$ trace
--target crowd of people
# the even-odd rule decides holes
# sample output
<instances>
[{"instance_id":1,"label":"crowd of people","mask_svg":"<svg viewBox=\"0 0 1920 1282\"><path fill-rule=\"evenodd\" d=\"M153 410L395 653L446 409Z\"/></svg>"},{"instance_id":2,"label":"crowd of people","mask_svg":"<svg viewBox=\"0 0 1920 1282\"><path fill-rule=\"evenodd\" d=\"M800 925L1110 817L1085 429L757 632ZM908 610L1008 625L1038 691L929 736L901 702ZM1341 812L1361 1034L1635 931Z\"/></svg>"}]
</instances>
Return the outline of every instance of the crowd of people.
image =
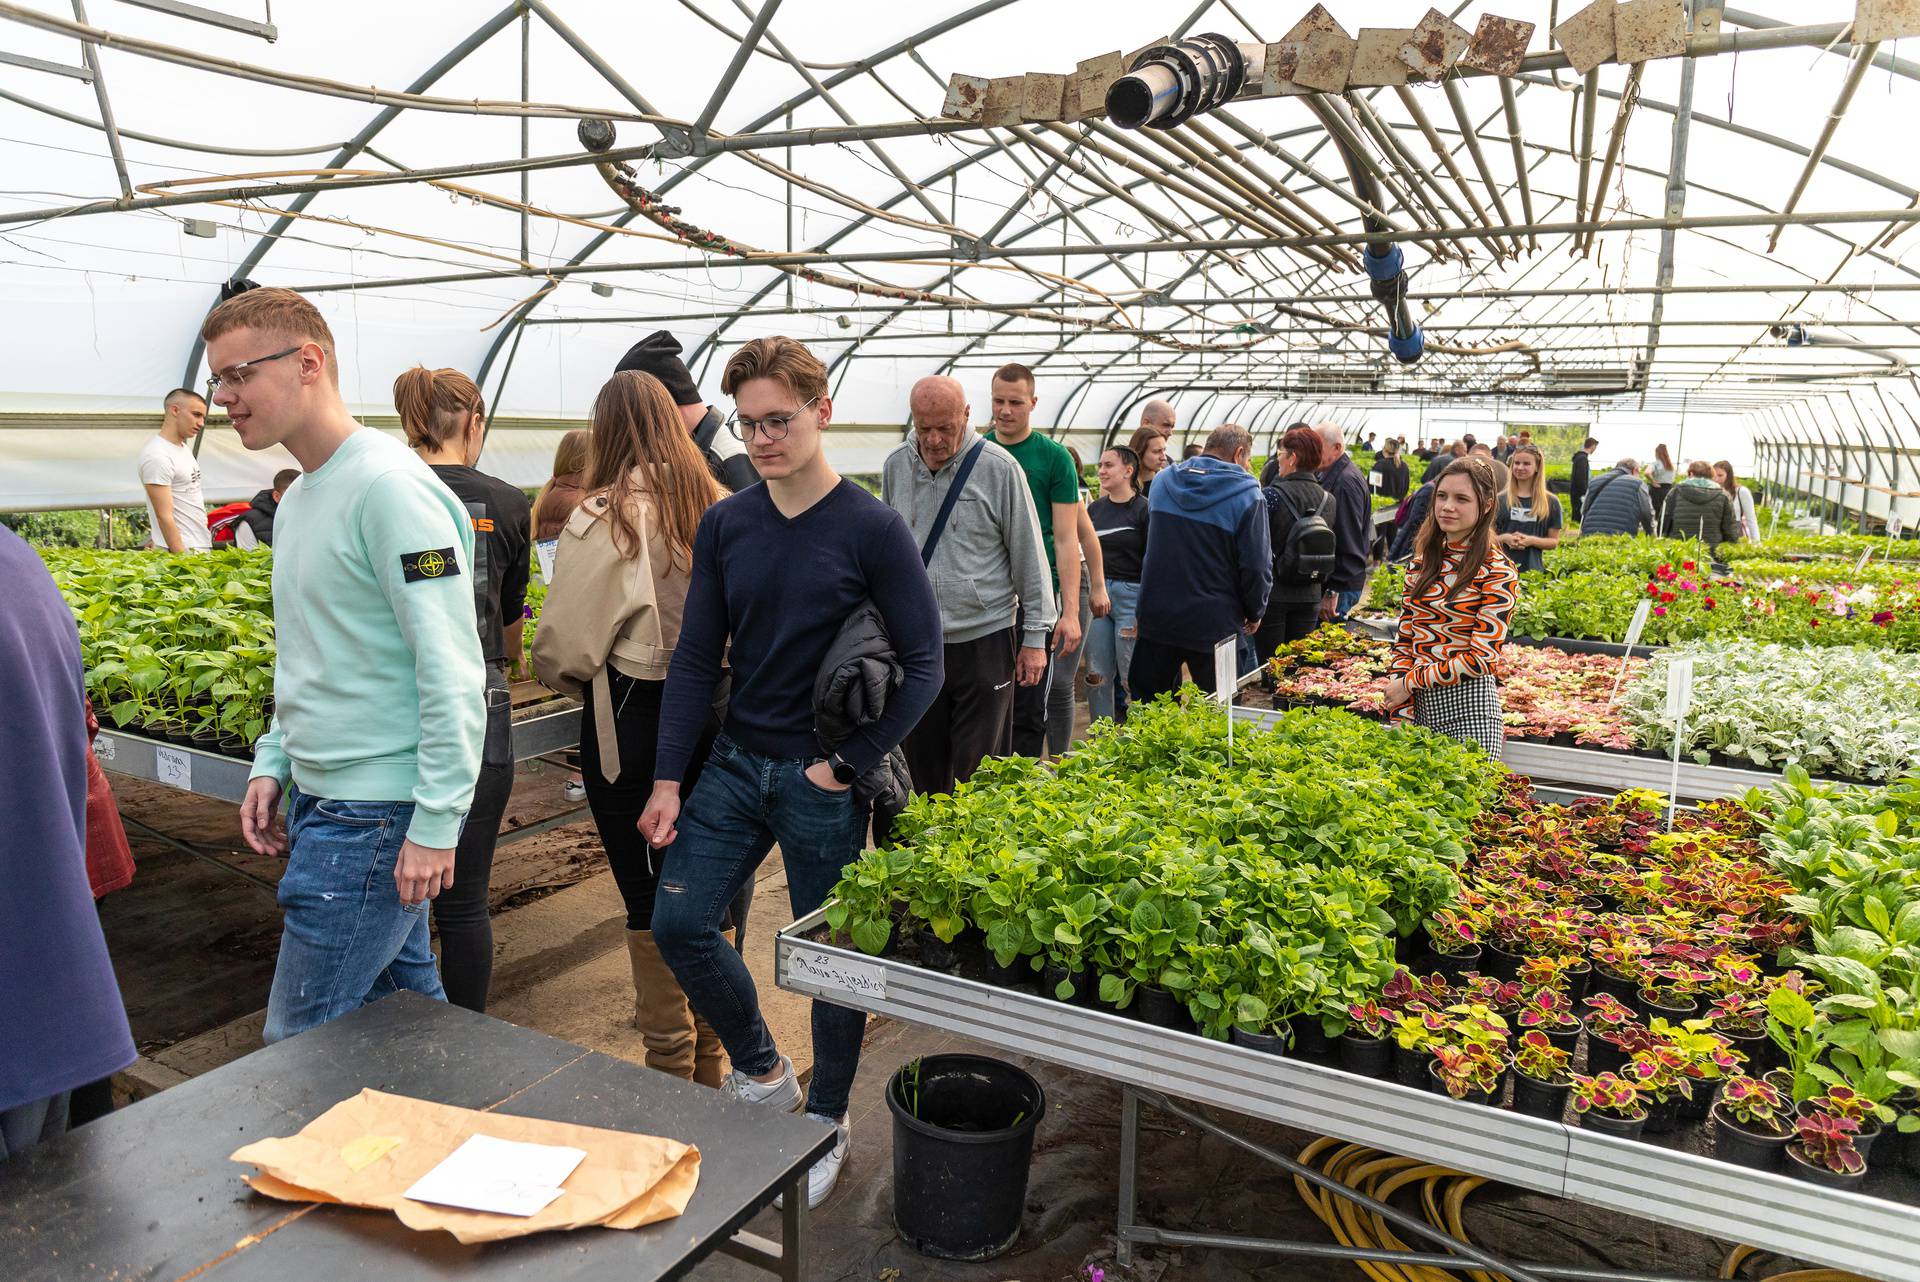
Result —
<instances>
[{"instance_id":1,"label":"crowd of people","mask_svg":"<svg viewBox=\"0 0 1920 1282\"><path fill-rule=\"evenodd\" d=\"M1408 450L1405 440L1351 442L1335 424L1290 424L1258 480L1248 430L1220 424L1171 462L1175 407L1150 400L1128 441L1102 450L1090 503L1078 457L1033 426L1034 373L1009 363L988 380L983 432L964 383L936 375L912 385L907 434L882 465L878 498L836 471L823 444L835 418L825 365L798 340L760 337L734 351L719 381L733 412L708 405L666 332L636 342L595 396L588 429L567 433L536 499L477 470L487 413L478 386L459 370L412 368L393 387L406 443L355 422L341 399L334 338L317 308L292 290L251 288L221 303L203 323L214 397L247 450L284 446L300 465L265 494L278 642L274 717L256 752L240 824L255 851L287 857L278 892L285 922L264 1032L271 1043L402 988L484 1011L493 955L487 891L498 828L514 782L508 680L528 662L542 682L583 702L578 781L624 903L638 1028L650 1066L767 1108L804 1111L835 1130L835 1145L810 1173L810 1203L831 1192L849 1154L848 1098L859 1065L863 1015L815 1002L811 1077L804 1090L767 1026L743 953L756 869L778 843L796 916L815 910L870 837L882 841L911 792L950 792L991 756L1067 750L1082 671L1090 714L1110 719L1187 681L1213 691L1216 647L1233 638L1243 671L1361 602L1373 553L1373 493L1403 499L1397 553L1414 558L1387 693L1391 714L1501 753L1500 707L1491 672L1523 570L1559 541L1565 521L1529 435ZM76 829L77 811L53 804L77 779L83 694L72 622L20 551L0 547L18 631L2 663L58 662L51 676L0 675L58 695L44 710L35 810L0 820ZM51 1070L0 1081L0 1155L50 1128L51 1099L122 1064L128 1041L95 921L68 963L83 1014L38 1062ZM159 545L188 552L205 517L191 449L208 404L178 391L141 463ZM1569 495L1575 512L1643 516L1652 499L1629 462ZM1696 463L1665 509L1675 530L1723 522L1727 499ZM34 892L61 922L85 914L84 875ZM548 590L535 639L523 647L524 607L537 548ZM1355 465L1350 446L1374 449L1369 474ZM34 753L36 722L9 755Z\"/></svg>"}]
</instances>

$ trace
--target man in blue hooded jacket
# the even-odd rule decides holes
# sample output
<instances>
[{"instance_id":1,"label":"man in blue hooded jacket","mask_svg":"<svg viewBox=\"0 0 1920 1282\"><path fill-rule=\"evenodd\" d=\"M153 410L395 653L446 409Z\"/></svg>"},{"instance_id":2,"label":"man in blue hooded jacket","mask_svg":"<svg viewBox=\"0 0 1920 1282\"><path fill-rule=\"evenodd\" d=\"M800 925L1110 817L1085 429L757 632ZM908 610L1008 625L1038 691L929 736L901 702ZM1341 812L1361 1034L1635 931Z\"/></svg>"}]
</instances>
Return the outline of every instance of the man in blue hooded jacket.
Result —
<instances>
[{"instance_id":1,"label":"man in blue hooded jacket","mask_svg":"<svg viewBox=\"0 0 1920 1282\"><path fill-rule=\"evenodd\" d=\"M1137 612L1138 635L1128 681L1136 699L1143 702L1180 685L1183 664L1197 685L1212 693L1214 686L1213 648L1221 640L1258 629L1272 586L1272 556L1266 511L1258 484L1247 468L1253 444L1250 432L1231 423L1212 430L1201 455L1169 467L1158 476L1149 495L1151 517Z\"/></svg>"}]
</instances>

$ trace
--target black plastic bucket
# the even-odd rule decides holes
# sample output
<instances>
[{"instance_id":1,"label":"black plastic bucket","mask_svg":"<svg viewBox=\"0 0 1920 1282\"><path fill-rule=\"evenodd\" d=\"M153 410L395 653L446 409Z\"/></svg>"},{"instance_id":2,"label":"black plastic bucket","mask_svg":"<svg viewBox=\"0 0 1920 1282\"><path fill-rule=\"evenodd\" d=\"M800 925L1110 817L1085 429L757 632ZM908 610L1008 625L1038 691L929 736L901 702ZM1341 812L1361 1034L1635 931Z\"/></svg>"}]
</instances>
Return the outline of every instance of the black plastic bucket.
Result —
<instances>
[{"instance_id":1,"label":"black plastic bucket","mask_svg":"<svg viewBox=\"0 0 1920 1282\"><path fill-rule=\"evenodd\" d=\"M918 1253L937 1258L972 1261L995 1258L1011 1248L1018 1237L1026 1196L1035 1130L1047 1107L1043 1090L1031 1075L1008 1063L965 1053L927 1056L896 1072L886 1094L894 1120L893 1149L894 1222L903 1240Z\"/></svg>"}]
</instances>

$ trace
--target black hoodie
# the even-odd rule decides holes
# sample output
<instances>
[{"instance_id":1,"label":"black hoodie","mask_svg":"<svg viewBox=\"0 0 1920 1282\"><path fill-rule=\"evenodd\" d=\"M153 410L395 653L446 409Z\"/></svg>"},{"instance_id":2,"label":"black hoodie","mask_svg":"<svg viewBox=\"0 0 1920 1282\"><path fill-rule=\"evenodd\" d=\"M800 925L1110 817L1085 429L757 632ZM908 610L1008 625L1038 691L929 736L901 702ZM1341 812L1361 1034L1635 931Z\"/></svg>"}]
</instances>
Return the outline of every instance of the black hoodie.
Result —
<instances>
[{"instance_id":1,"label":"black hoodie","mask_svg":"<svg viewBox=\"0 0 1920 1282\"><path fill-rule=\"evenodd\" d=\"M278 504L271 487L257 493L253 498L247 511L241 514L239 520L251 528L261 544L271 545L273 538L273 524Z\"/></svg>"}]
</instances>

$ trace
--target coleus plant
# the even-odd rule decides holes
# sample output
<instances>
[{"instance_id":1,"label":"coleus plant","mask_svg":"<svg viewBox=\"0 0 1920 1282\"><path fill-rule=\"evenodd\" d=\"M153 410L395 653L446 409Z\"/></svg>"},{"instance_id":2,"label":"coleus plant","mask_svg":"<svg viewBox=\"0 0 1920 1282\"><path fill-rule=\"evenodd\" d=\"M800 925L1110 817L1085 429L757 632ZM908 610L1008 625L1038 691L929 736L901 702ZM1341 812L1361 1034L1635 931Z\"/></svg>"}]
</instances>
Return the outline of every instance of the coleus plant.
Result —
<instances>
[{"instance_id":1,"label":"coleus plant","mask_svg":"<svg viewBox=\"0 0 1920 1282\"><path fill-rule=\"evenodd\" d=\"M1785 1099L1776 1088L1762 1080L1744 1076L1735 1076L1728 1079L1721 1088L1716 1103L1722 1112L1746 1128L1763 1133L1777 1134L1784 1130Z\"/></svg>"},{"instance_id":2,"label":"coleus plant","mask_svg":"<svg viewBox=\"0 0 1920 1282\"><path fill-rule=\"evenodd\" d=\"M1514 1064L1518 1071L1535 1080L1550 1084L1559 1084L1569 1080L1568 1067L1570 1056L1566 1050L1553 1044L1543 1033L1535 1029L1523 1033L1515 1045Z\"/></svg>"},{"instance_id":3,"label":"coleus plant","mask_svg":"<svg viewBox=\"0 0 1920 1282\"><path fill-rule=\"evenodd\" d=\"M1571 1100L1575 1114L1597 1113L1623 1120L1630 1120L1645 1114L1638 1087L1633 1081L1610 1071L1592 1075L1575 1074L1572 1078Z\"/></svg>"},{"instance_id":4,"label":"coleus plant","mask_svg":"<svg viewBox=\"0 0 1920 1282\"><path fill-rule=\"evenodd\" d=\"M1859 1175L1865 1171L1866 1164L1855 1143L1860 1126L1854 1120L1819 1112L1811 1112L1795 1119L1795 1137L1794 1146L1808 1163L1840 1175Z\"/></svg>"},{"instance_id":5,"label":"coleus plant","mask_svg":"<svg viewBox=\"0 0 1920 1282\"><path fill-rule=\"evenodd\" d=\"M1503 1065L1500 1055L1493 1047L1478 1041L1467 1041L1456 1044L1438 1044L1433 1049L1435 1072L1445 1090L1454 1099L1463 1099L1476 1092L1491 1094L1498 1087Z\"/></svg>"}]
</instances>

